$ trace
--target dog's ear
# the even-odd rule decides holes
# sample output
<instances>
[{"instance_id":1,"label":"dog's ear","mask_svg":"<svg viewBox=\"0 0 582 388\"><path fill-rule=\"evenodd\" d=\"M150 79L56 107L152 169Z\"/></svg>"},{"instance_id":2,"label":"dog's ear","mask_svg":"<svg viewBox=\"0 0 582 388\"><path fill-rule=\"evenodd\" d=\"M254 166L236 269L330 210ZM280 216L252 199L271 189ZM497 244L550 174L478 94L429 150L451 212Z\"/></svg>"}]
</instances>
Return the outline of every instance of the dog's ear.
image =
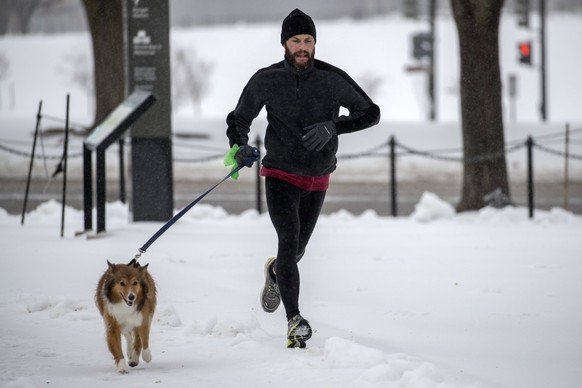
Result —
<instances>
[{"instance_id":1,"label":"dog's ear","mask_svg":"<svg viewBox=\"0 0 582 388\"><path fill-rule=\"evenodd\" d=\"M107 263L109 267L112 271L115 271L116 270L116 266L117 265L113 264L107 260Z\"/></svg>"},{"instance_id":2,"label":"dog's ear","mask_svg":"<svg viewBox=\"0 0 582 388\"><path fill-rule=\"evenodd\" d=\"M139 267L139 271L142 272L147 272L147 269L149 265L149 263L143 266Z\"/></svg>"},{"instance_id":3,"label":"dog's ear","mask_svg":"<svg viewBox=\"0 0 582 388\"><path fill-rule=\"evenodd\" d=\"M108 301L112 302L111 297L111 292L115 282L114 282L113 278L111 278L104 284L103 291L103 292Z\"/></svg>"}]
</instances>

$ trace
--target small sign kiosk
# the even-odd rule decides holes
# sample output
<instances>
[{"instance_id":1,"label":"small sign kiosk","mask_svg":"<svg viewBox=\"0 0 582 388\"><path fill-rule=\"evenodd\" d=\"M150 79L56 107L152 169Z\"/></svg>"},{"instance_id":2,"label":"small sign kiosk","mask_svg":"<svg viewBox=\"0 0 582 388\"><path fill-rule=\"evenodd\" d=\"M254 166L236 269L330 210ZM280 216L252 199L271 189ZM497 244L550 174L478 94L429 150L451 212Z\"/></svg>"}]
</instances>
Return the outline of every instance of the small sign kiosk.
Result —
<instances>
[{"instance_id":1,"label":"small sign kiosk","mask_svg":"<svg viewBox=\"0 0 582 388\"><path fill-rule=\"evenodd\" d=\"M88 233L92 228L93 187L92 170L92 152L96 152L96 204L97 226L96 231L97 235L105 231L106 178L105 152L108 147L121 138L131 125L135 122L157 101L152 92L136 89L133 93L108 115L104 121L96 127L85 139L83 145L83 184L84 206L84 232Z\"/></svg>"}]
</instances>

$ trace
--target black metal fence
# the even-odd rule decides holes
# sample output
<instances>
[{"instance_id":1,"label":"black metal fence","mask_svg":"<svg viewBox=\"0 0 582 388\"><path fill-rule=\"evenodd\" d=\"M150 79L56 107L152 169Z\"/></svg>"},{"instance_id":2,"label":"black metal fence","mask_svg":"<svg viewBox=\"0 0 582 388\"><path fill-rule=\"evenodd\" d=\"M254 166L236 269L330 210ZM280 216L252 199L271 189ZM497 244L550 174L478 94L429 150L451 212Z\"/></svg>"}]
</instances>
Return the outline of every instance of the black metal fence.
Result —
<instances>
[{"instance_id":1,"label":"black metal fence","mask_svg":"<svg viewBox=\"0 0 582 388\"><path fill-rule=\"evenodd\" d=\"M571 129L567 123L564 131L536 137L529 136L525 139L506 143L503 153L487 154L480 155L471 161L480 161L494 159L524 149L526 150L527 169L526 174L529 217L533 217L535 205L534 158L534 150L564 159L566 186L570 161L582 161L582 155L570 152L570 145L582 145L582 128ZM445 162L458 163L465 162L462 149L457 148L424 150L420 150L399 142L392 136L385 142L377 145L366 151L355 154L338 154L338 160L345 160L374 157L388 160L388 169L387 180L390 190L390 213L393 217L398 215L398 184L397 173L398 160L410 156L414 156L432 159ZM174 140L174 146L195 149L202 155L195 157L174 157L174 163L199 163L222 159L227 150L219 147L215 147L188 142L177 136ZM259 177L259 164L256 163L256 209L262 213L262 188ZM16 147L2 144L0 139L0 151L6 152L23 157L31 158L31 154ZM62 154L51 155L44 152L39 155L34 155L35 159L54 160L62 160ZM83 152L69 153L67 158L82 158ZM261 137L257 137L254 144L257 148L262 149ZM556 144L560 144L563 148L562 150L556 149ZM120 182L120 187L124 187L124 182Z\"/></svg>"}]
</instances>

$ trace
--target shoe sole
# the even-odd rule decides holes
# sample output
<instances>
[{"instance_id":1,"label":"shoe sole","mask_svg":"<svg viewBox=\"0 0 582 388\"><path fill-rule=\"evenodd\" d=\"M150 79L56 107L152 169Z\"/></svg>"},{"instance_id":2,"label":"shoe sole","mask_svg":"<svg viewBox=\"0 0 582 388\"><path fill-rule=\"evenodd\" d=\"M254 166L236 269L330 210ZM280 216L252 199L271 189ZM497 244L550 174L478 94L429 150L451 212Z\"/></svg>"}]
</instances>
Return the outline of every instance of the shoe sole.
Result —
<instances>
[{"instance_id":1,"label":"shoe sole","mask_svg":"<svg viewBox=\"0 0 582 388\"><path fill-rule=\"evenodd\" d=\"M261 291L261 293L259 296L259 301L264 312L270 313L274 313L278 308L280 304L280 303L274 308L269 309L263 302L263 294Z\"/></svg>"},{"instance_id":2,"label":"shoe sole","mask_svg":"<svg viewBox=\"0 0 582 388\"><path fill-rule=\"evenodd\" d=\"M259 296L261 305L263 310L268 313L272 313L276 311L278 308L281 302L280 295L279 297L279 301L274 308L269 308L269 307L265 305L264 301L263 296L268 285L270 274L269 275L270 258L265 264L264 268L265 282L264 287L260 295Z\"/></svg>"},{"instance_id":3,"label":"shoe sole","mask_svg":"<svg viewBox=\"0 0 582 388\"><path fill-rule=\"evenodd\" d=\"M306 348L306 344L305 341L299 340L294 340L288 339L287 346L287 348L298 348L302 349Z\"/></svg>"}]
</instances>

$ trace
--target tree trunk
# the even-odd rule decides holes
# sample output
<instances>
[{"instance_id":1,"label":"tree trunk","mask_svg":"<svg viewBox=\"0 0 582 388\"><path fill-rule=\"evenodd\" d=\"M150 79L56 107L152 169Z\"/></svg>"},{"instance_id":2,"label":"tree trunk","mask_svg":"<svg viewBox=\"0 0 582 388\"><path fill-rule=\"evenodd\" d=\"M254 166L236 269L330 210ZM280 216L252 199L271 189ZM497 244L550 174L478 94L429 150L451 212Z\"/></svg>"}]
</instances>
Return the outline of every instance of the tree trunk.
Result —
<instances>
[{"instance_id":1,"label":"tree trunk","mask_svg":"<svg viewBox=\"0 0 582 388\"><path fill-rule=\"evenodd\" d=\"M83 0L86 12L93 45L94 65L95 95L96 106L94 124L99 124L122 102L125 96L124 53L123 20L123 0Z\"/></svg>"},{"instance_id":2,"label":"tree trunk","mask_svg":"<svg viewBox=\"0 0 582 388\"><path fill-rule=\"evenodd\" d=\"M460 77L462 127L464 156L462 196L456 211L463 211L480 209L488 204L484 197L496 191L497 206L510 203L510 197L504 148L504 131L502 113L502 93L499 60L499 24L503 0L450 0L458 32L461 64Z\"/></svg>"}]
</instances>

